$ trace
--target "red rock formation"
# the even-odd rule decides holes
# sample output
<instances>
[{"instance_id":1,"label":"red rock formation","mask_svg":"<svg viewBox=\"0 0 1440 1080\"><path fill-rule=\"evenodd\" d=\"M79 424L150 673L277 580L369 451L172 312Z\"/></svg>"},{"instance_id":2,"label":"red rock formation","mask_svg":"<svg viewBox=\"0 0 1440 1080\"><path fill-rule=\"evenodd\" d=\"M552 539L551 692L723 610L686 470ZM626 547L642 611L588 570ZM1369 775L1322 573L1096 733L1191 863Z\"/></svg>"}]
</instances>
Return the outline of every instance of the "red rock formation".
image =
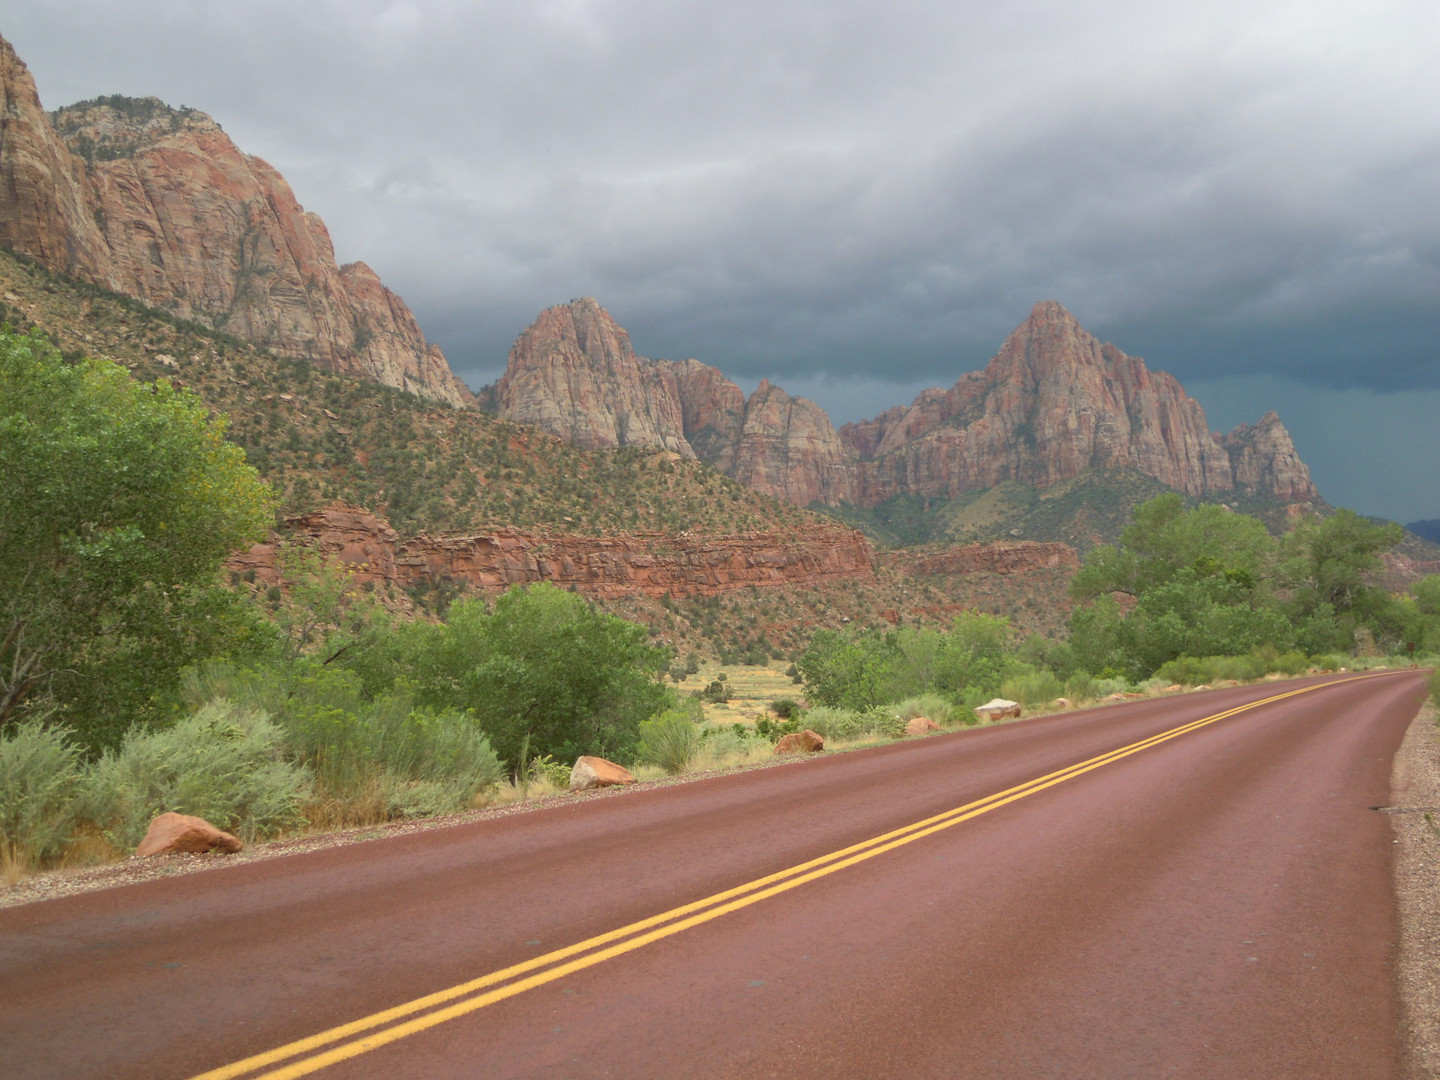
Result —
<instances>
[{"instance_id":1,"label":"red rock formation","mask_svg":"<svg viewBox=\"0 0 1440 1080\"><path fill-rule=\"evenodd\" d=\"M633 446L661 447L688 457L696 456L684 434L683 415L673 369L635 356L628 334L592 299L586 298L545 310L512 346L506 372L497 386L501 415L512 421L534 425L587 449Z\"/></svg>"},{"instance_id":2,"label":"red rock formation","mask_svg":"<svg viewBox=\"0 0 1440 1080\"><path fill-rule=\"evenodd\" d=\"M195 110L175 110L154 99L102 99L44 114L29 70L0 38L0 242L50 266L289 356L461 406L474 399L452 373L438 348L426 342L410 310L363 263L337 267L329 234L318 216L304 212L281 174L259 158L243 154L211 118Z\"/></svg>"},{"instance_id":3,"label":"red rock formation","mask_svg":"<svg viewBox=\"0 0 1440 1080\"><path fill-rule=\"evenodd\" d=\"M634 355L628 336L592 298L547 310L517 341L499 388L500 413L592 449L643 444L694 456L761 492L802 505L854 502L870 507L897 494L949 498L1010 479L1041 488L1097 468L1133 468L1194 496L1215 495L1240 487L1285 502L1315 498L1309 475L1275 414L1225 436L1211 435L1201 406L1170 376L1092 337L1059 303L1039 302L984 370L963 375L949 390L926 389L911 404L835 431L821 408L763 381L747 402L738 387L714 368L696 361L649 361Z\"/></svg>"},{"instance_id":4,"label":"red rock formation","mask_svg":"<svg viewBox=\"0 0 1440 1080\"><path fill-rule=\"evenodd\" d=\"M839 525L825 525L792 534L745 534L711 537L651 534L603 538L530 534L512 529L465 537L417 537L401 543L384 519L356 507L338 505L286 521L294 534L316 545L329 561L347 564L360 580L393 581L404 587L452 579L481 590L502 590L514 585L545 581L597 598L612 599L635 595L687 597L716 595L744 588L809 584L832 579L874 579L875 557L862 533ZM259 581L276 582L276 539L231 557L226 567L235 572L253 571Z\"/></svg>"},{"instance_id":5,"label":"red rock formation","mask_svg":"<svg viewBox=\"0 0 1440 1080\"><path fill-rule=\"evenodd\" d=\"M1300 458L1287 431L1275 411L1266 412L1256 425L1240 425L1227 435L1218 436L1218 442L1228 453L1236 485L1271 494L1281 501L1298 503L1315 499L1318 495L1307 468Z\"/></svg>"},{"instance_id":6,"label":"red rock formation","mask_svg":"<svg viewBox=\"0 0 1440 1080\"><path fill-rule=\"evenodd\" d=\"M1210 433L1202 409L1169 374L1149 371L1144 362L1094 338L1059 303L1038 302L1027 320L1013 332L984 371L964 375L949 391L925 390L906 411L892 410L874 421L842 428L842 438L855 453L869 456L859 468L859 502L871 506L897 493L949 497L1011 479L1042 488L1091 468L1131 467L1195 496L1232 490L1237 484L1230 455ZM1265 477L1264 450L1257 446L1244 478ZM1297 482L1276 497L1288 498L1305 487ZM1282 441L1275 436L1265 448L1277 449Z\"/></svg>"},{"instance_id":7,"label":"red rock formation","mask_svg":"<svg viewBox=\"0 0 1440 1080\"><path fill-rule=\"evenodd\" d=\"M827 415L819 406L805 398L795 398L764 380L746 403L742 437L731 476L758 491L805 507L816 502L832 506L854 499L853 473L848 457Z\"/></svg>"}]
</instances>

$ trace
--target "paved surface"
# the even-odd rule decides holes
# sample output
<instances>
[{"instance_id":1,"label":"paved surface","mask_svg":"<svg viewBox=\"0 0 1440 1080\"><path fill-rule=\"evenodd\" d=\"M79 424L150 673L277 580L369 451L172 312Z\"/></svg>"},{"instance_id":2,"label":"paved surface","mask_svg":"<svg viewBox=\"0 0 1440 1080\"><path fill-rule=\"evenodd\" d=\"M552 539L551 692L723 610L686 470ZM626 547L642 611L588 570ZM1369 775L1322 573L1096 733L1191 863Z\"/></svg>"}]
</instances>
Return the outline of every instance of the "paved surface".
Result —
<instances>
[{"instance_id":1,"label":"paved surface","mask_svg":"<svg viewBox=\"0 0 1440 1080\"><path fill-rule=\"evenodd\" d=\"M1389 819L1368 807L1387 803L1391 757L1425 693L1422 674L1406 672L1328 686L1221 719L1070 776L1062 770L1193 721L1310 684L1300 681L1142 702L944 736L456 827L0 911L0 1072L9 1078L188 1078L540 957L537 966L420 1006L235 1076L412 1077L984 1077L1385 1078L1399 1076ZM1021 785L1013 800L943 819L939 831L903 834L894 849L864 848L852 866L824 856ZM692 903L649 928L554 958L552 952ZM783 873L819 858L818 877ZM780 873L774 896L750 882ZM1050 786L1022 786L1060 770Z\"/></svg>"}]
</instances>

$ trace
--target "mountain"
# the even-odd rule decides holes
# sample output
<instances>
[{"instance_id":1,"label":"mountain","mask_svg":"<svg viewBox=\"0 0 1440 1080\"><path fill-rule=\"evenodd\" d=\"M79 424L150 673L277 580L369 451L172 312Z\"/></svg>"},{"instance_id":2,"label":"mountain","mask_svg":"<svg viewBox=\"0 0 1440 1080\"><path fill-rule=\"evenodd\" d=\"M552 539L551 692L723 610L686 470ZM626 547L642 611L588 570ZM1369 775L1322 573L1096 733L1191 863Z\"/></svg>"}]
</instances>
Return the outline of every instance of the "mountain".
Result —
<instances>
[{"instance_id":1,"label":"mountain","mask_svg":"<svg viewBox=\"0 0 1440 1080\"><path fill-rule=\"evenodd\" d=\"M8 42L0 42L0 244L57 270L287 356L458 406L473 404L473 396L454 375L439 348L426 341L412 312L363 262L337 266L330 235L318 215L305 212L282 176L262 159L242 153L212 118L194 109L173 109L155 98L104 97L45 113L30 73Z\"/></svg>"},{"instance_id":2,"label":"mountain","mask_svg":"<svg viewBox=\"0 0 1440 1080\"><path fill-rule=\"evenodd\" d=\"M871 509L896 499L953 500L1007 483L1041 490L1088 475L1133 472L1194 497L1301 505L1319 497L1283 423L1273 411L1224 435L1210 432L1203 409L1174 378L1091 336L1065 308L1052 301L1038 303L983 370L962 375L950 389L933 389L870 420L835 429L821 407L764 381L748 399L723 373L696 360L651 360L635 355L629 336L595 300L587 298L549 309L519 336L496 391L500 416L536 426L587 448L652 446L700 459L758 491L801 505Z\"/></svg>"},{"instance_id":3,"label":"mountain","mask_svg":"<svg viewBox=\"0 0 1440 1080\"><path fill-rule=\"evenodd\" d=\"M749 398L717 369L696 360L651 360L635 355L628 333L591 297L546 309L518 338L509 354L507 369L494 390L500 416L513 422L533 425L586 449L653 446L703 461L757 491L798 505L837 504L853 497L853 475L845 450L827 415L818 405L765 382Z\"/></svg>"}]
</instances>

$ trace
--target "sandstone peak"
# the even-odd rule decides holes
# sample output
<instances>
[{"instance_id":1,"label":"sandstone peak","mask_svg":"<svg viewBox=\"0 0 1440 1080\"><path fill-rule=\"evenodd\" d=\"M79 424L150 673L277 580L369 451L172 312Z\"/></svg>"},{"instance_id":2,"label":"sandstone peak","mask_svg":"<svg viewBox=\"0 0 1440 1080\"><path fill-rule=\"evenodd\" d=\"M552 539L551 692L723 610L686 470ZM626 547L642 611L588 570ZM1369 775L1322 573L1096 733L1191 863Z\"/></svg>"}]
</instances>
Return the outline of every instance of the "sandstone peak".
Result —
<instances>
[{"instance_id":1,"label":"sandstone peak","mask_svg":"<svg viewBox=\"0 0 1440 1080\"><path fill-rule=\"evenodd\" d=\"M1256 426L1219 437L1209 431L1203 409L1173 377L1092 336L1067 309L1053 299L1037 303L982 371L967 373L947 390L931 389L875 418L835 430L822 408L763 379L748 398L716 369L696 361L651 361L635 355L628 335L592 297L547 309L518 339L498 388L501 414L589 448L652 445L699 458L757 490L801 505L855 503L872 506L899 494L946 499L1011 480L1042 488L1095 469L1133 469L1196 497L1230 492L1238 487L1290 502L1314 498L1314 487L1277 415L1268 412Z\"/></svg>"},{"instance_id":2,"label":"sandstone peak","mask_svg":"<svg viewBox=\"0 0 1440 1080\"><path fill-rule=\"evenodd\" d=\"M439 349L426 341L409 307L362 264L337 267L329 234L318 216L306 213L279 172L259 158L244 154L209 116L195 109L175 109L156 98L101 97L58 110L52 117L43 112L31 73L4 38L0 42L0 243L59 270L288 356L458 405L473 404L473 397L454 376Z\"/></svg>"}]
</instances>

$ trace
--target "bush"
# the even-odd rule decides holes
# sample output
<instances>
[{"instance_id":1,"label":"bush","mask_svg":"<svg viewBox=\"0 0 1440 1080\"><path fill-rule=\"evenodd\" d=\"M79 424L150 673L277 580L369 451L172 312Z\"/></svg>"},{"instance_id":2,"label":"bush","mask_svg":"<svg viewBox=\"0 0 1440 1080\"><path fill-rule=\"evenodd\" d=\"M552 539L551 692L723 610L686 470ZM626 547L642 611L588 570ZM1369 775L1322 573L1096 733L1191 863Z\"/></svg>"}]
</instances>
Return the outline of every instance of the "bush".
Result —
<instances>
[{"instance_id":1,"label":"bush","mask_svg":"<svg viewBox=\"0 0 1440 1080\"><path fill-rule=\"evenodd\" d=\"M1269 670L1293 676L1303 674L1309 666L1309 659L1304 653L1297 651L1292 651L1281 655L1269 663Z\"/></svg>"},{"instance_id":2,"label":"bush","mask_svg":"<svg viewBox=\"0 0 1440 1080\"><path fill-rule=\"evenodd\" d=\"M1054 674L1048 671L1041 671L1013 677L1004 681L1001 686L1000 693L1003 698L1013 700L1026 707L1031 707L1049 703L1063 694L1064 686Z\"/></svg>"},{"instance_id":3,"label":"bush","mask_svg":"<svg viewBox=\"0 0 1440 1080\"><path fill-rule=\"evenodd\" d=\"M116 847L132 848L141 840L152 818L168 810L201 817L217 826L252 838L300 823L300 806L312 790L309 770L280 759L282 732L265 714L217 700L167 730L151 731L136 727L127 732L118 751L107 752L96 764L87 784L87 814L102 827Z\"/></svg>"},{"instance_id":4,"label":"bush","mask_svg":"<svg viewBox=\"0 0 1440 1080\"><path fill-rule=\"evenodd\" d=\"M893 710L900 720L907 721L919 717L926 717L942 726L950 722L954 716L955 708L951 702L939 694L924 694L909 698L895 706Z\"/></svg>"},{"instance_id":5,"label":"bush","mask_svg":"<svg viewBox=\"0 0 1440 1080\"><path fill-rule=\"evenodd\" d=\"M903 734L904 722L891 710L878 708L861 711L825 706L817 706L804 713L800 721L803 726L816 732L827 740L846 740L876 737L895 738Z\"/></svg>"},{"instance_id":6,"label":"bush","mask_svg":"<svg viewBox=\"0 0 1440 1080\"><path fill-rule=\"evenodd\" d=\"M1065 696L1075 702L1095 698L1095 679L1087 673L1081 672L1076 672L1067 679L1065 685Z\"/></svg>"},{"instance_id":7,"label":"bush","mask_svg":"<svg viewBox=\"0 0 1440 1080\"><path fill-rule=\"evenodd\" d=\"M287 754L314 772L320 798L331 801L323 823L336 826L465 810L475 795L501 781L504 771L489 741L474 718L455 709L417 709L407 693L396 692L365 700L359 674L302 659L283 670L236 670L222 663L208 663L186 672L181 686L191 706L221 697L267 713L281 729Z\"/></svg>"},{"instance_id":8,"label":"bush","mask_svg":"<svg viewBox=\"0 0 1440 1080\"><path fill-rule=\"evenodd\" d=\"M57 855L70 838L76 819L76 793L82 776L78 750L63 729L31 720L14 726L8 736L0 739L0 861L19 867L35 866Z\"/></svg>"},{"instance_id":9,"label":"bush","mask_svg":"<svg viewBox=\"0 0 1440 1080\"><path fill-rule=\"evenodd\" d=\"M703 690L697 692L699 699L710 703L719 704L727 702L730 696L729 690L725 682L721 679L712 680Z\"/></svg>"},{"instance_id":10,"label":"bush","mask_svg":"<svg viewBox=\"0 0 1440 1080\"><path fill-rule=\"evenodd\" d=\"M854 710L828 706L814 706L803 714L803 721L807 728L814 731L827 740L844 740L858 737L864 733L864 720L862 714Z\"/></svg>"},{"instance_id":11,"label":"bush","mask_svg":"<svg viewBox=\"0 0 1440 1080\"><path fill-rule=\"evenodd\" d=\"M792 698L782 698L772 702L769 707L771 712L782 719L789 719L797 717L801 711L799 703Z\"/></svg>"},{"instance_id":12,"label":"bush","mask_svg":"<svg viewBox=\"0 0 1440 1080\"><path fill-rule=\"evenodd\" d=\"M699 754L702 742L701 730L689 708L679 707L667 711L650 720L642 721L639 726L639 759L644 762L657 765L672 775L683 772Z\"/></svg>"}]
</instances>

